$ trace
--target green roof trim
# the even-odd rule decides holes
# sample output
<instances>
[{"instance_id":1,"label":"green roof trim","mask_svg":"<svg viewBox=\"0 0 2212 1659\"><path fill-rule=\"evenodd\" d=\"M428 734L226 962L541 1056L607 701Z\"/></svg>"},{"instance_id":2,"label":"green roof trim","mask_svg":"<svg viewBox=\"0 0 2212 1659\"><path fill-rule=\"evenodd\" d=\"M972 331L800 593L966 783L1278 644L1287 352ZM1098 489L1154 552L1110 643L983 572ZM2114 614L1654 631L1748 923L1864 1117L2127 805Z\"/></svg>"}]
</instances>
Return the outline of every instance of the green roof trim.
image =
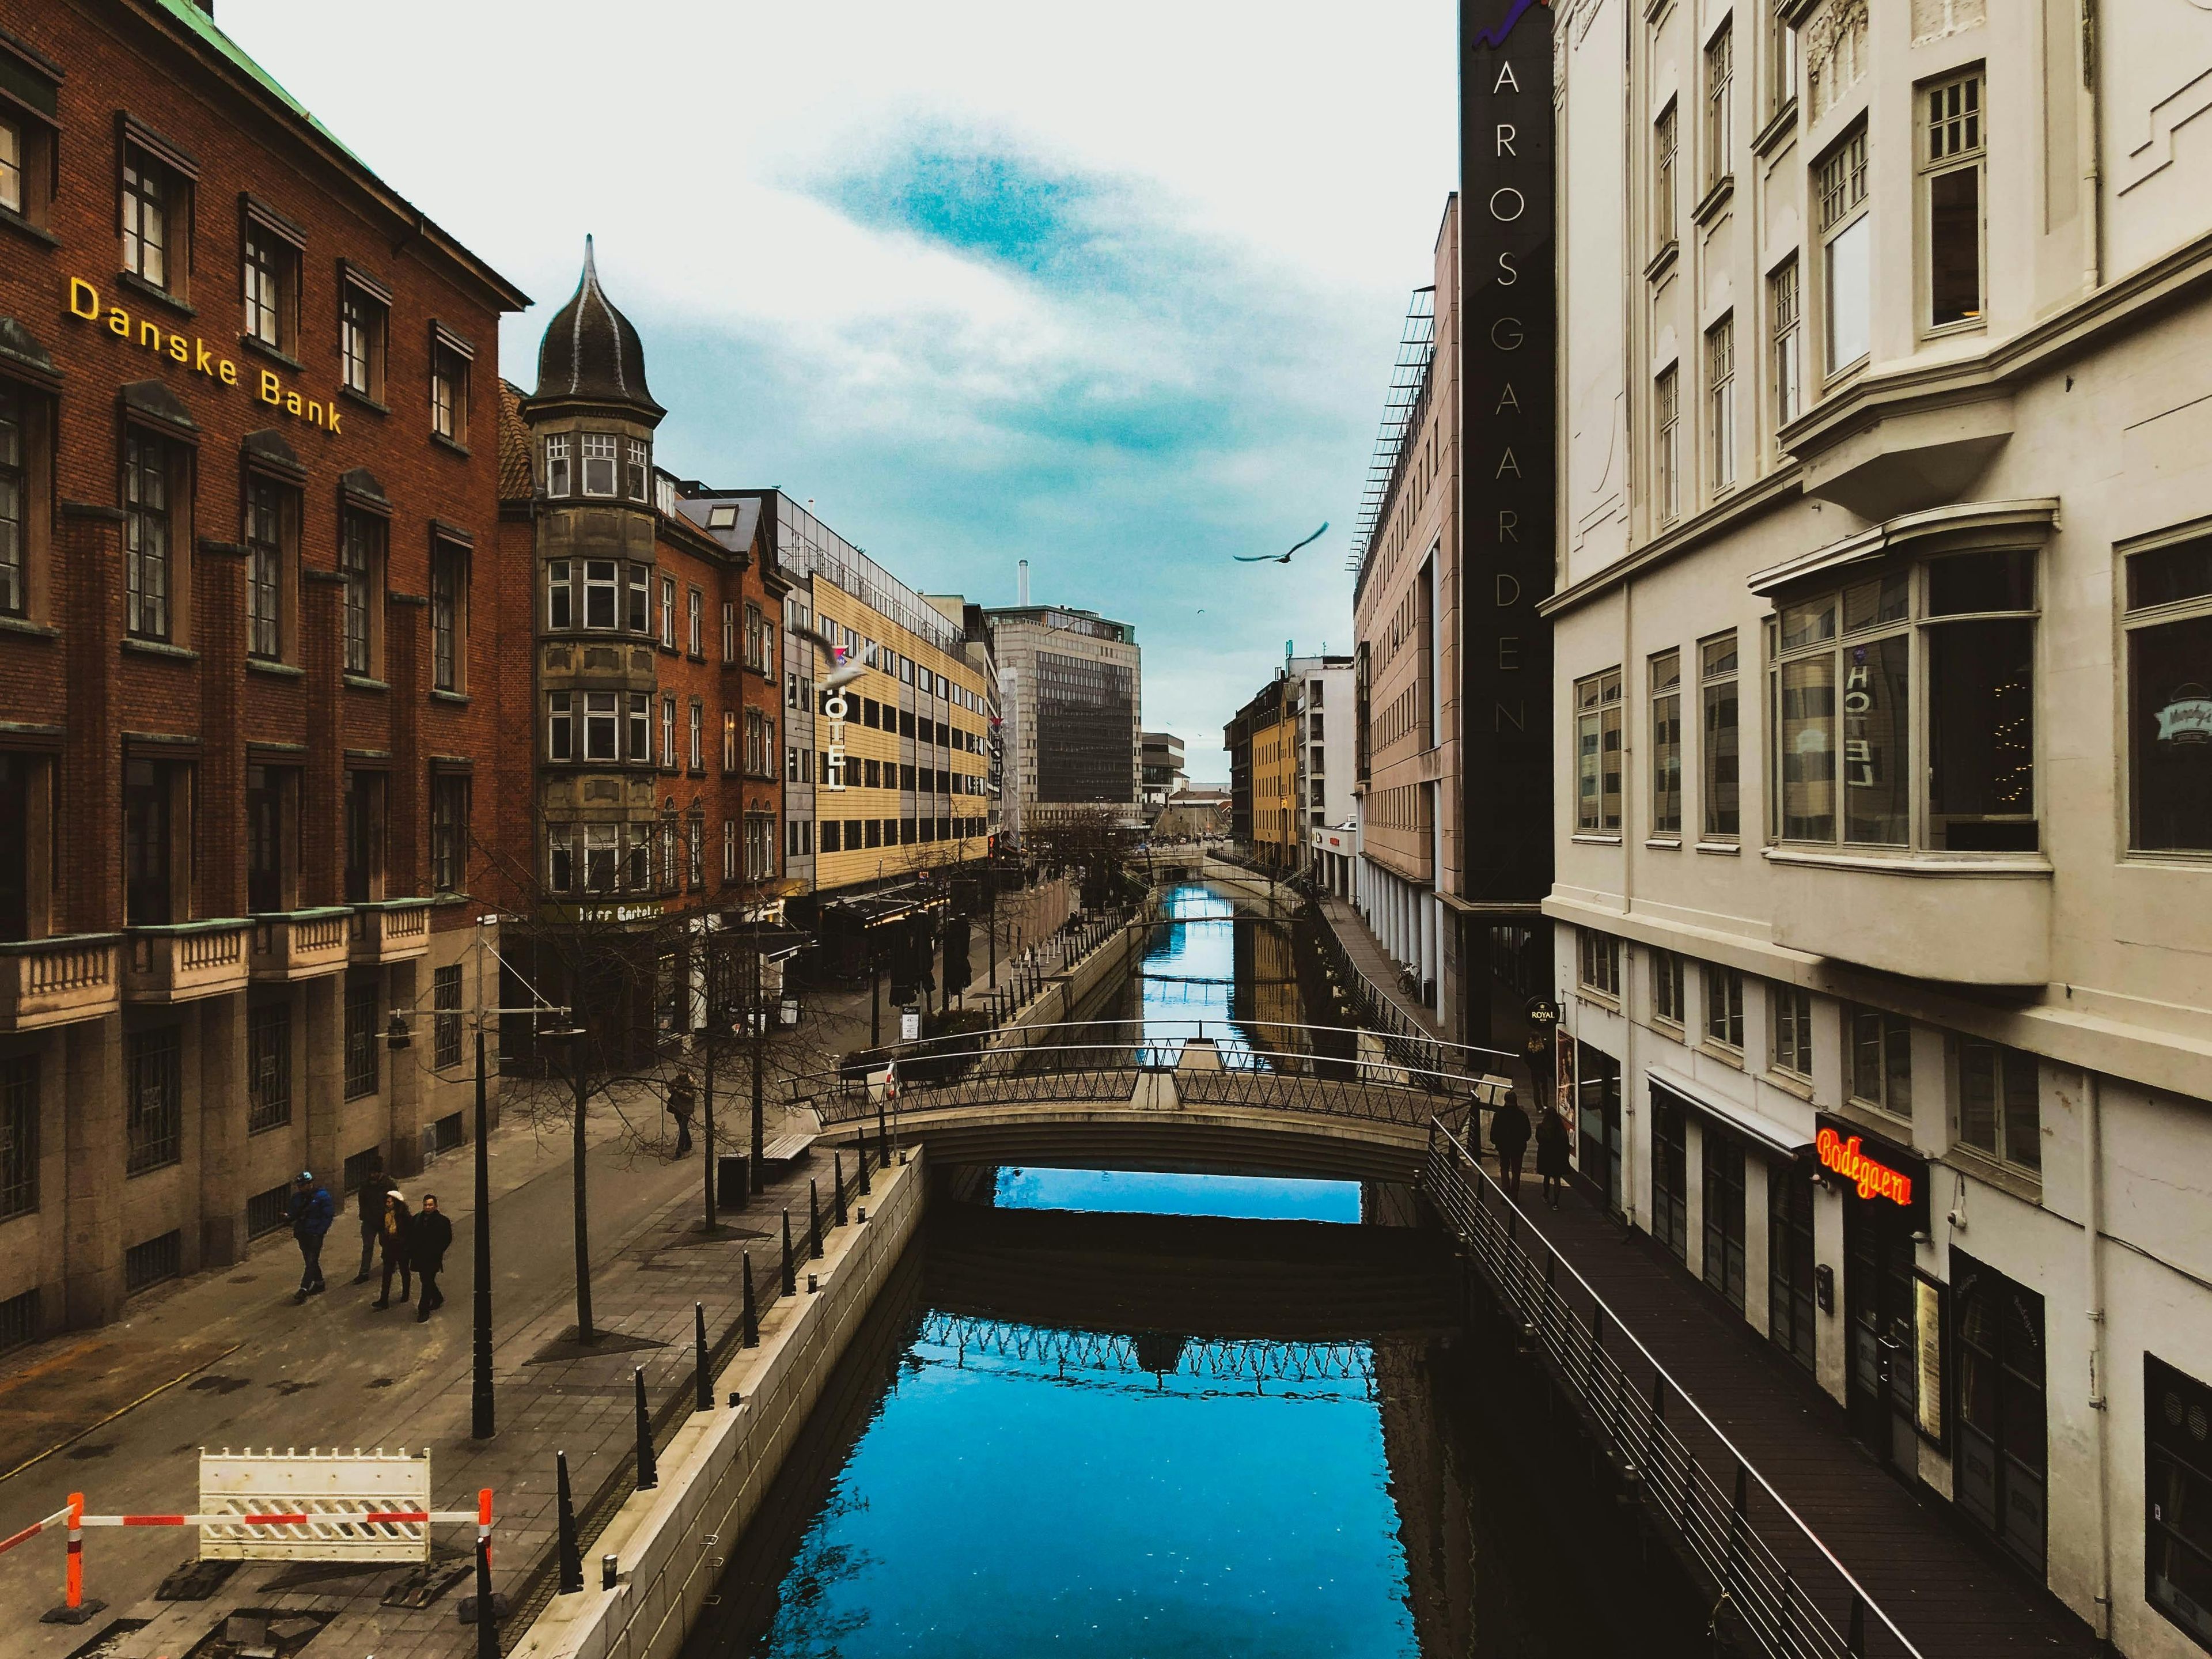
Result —
<instances>
[{"instance_id":1,"label":"green roof trim","mask_svg":"<svg viewBox=\"0 0 2212 1659\"><path fill-rule=\"evenodd\" d=\"M246 74L367 172L372 170L234 42L194 0L153 0L159 6Z\"/></svg>"}]
</instances>

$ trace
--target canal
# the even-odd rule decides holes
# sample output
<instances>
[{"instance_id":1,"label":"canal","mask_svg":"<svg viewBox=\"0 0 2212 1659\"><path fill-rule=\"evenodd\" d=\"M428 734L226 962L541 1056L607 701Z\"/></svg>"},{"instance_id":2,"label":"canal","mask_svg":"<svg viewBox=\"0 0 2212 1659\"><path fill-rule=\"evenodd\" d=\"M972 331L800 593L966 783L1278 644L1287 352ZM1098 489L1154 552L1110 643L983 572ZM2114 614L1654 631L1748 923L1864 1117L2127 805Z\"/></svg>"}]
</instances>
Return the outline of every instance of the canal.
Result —
<instances>
[{"instance_id":1,"label":"canal","mask_svg":"<svg viewBox=\"0 0 2212 1659\"><path fill-rule=\"evenodd\" d=\"M1035 1656L1557 1656L1709 1653L1703 1614L1657 1556L1649 1562L1628 1514L1592 1486L1587 1452L1432 1231L1364 1224L1357 1183L1140 1172L1007 1169L940 1194L742 1540L687 1650L688 1659ZM1291 931L1200 886L1176 889L1132 978L1085 1016L1140 1019L1151 1040L1178 1040L1201 1019L1233 1063L1267 1065L1274 1022L1302 1018Z\"/></svg>"}]
</instances>

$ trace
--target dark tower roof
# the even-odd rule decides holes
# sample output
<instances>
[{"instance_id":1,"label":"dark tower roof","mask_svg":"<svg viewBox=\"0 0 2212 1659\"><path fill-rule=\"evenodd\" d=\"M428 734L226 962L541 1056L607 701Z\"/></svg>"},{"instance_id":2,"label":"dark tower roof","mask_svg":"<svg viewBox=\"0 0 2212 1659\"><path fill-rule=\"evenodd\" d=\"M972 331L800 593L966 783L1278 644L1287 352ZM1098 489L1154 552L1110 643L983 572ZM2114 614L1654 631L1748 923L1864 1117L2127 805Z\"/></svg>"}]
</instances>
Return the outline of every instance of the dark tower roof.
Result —
<instances>
[{"instance_id":1,"label":"dark tower roof","mask_svg":"<svg viewBox=\"0 0 2212 1659\"><path fill-rule=\"evenodd\" d=\"M637 331L606 297L596 274L592 238L587 235L582 274L575 295L549 324L541 343L537 387L531 402L541 405L575 403L625 407L641 410L656 422L666 411L653 399L647 384L642 346Z\"/></svg>"}]
</instances>

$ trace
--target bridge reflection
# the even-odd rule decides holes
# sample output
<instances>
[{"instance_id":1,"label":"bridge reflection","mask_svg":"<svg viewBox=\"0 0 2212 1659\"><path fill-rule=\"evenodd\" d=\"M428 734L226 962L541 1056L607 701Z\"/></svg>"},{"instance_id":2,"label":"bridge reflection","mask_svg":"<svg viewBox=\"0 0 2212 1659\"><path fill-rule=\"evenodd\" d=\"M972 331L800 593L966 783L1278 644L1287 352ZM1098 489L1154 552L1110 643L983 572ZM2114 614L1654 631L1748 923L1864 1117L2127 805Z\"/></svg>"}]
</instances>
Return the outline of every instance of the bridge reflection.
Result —
<instances>
[{"instance_id":1,"label":"bridge reflection","mask_svg":"<svg viewBox=\"0 0 2212 1659\"><path fill-rule=\"evenodd\" d=\"M1253 1384L1358 1382L1371 1388L1376 1371L1372 1346L1364 1342L1304 1342L1278 1340L1195 1338L1162 1333L1117 1333L1047 1327L933 1311L921 1319L916 1340L921 1346L942 1351L963 1365L971 1358L1050 1368L1058 1378L1067 1374L1179 1376L1205 1381Z\"/></svg>"}]
</instances>

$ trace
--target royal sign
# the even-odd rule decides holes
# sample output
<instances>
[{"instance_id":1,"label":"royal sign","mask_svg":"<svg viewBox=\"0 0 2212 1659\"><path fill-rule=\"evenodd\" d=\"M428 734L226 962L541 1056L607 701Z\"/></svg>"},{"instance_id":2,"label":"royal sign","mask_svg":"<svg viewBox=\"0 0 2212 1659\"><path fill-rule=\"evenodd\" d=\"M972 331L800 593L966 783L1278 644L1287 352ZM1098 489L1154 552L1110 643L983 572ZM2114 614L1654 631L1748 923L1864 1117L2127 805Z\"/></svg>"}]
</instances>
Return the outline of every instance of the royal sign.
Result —
<instances>
[{"instance_id":1,"label":"royal sign","mask_svg":"<svg viewBox=\"0 0 2212 1659\"><path fill-rule=\"evenodd\" d=\"M1863 1151L1863 1137L1855 1133L1846 1138L1832 1127L1820 1128L1815 1141L1815 1152L1822 1165L1855 1186L1860 1199L1882 1198L1908 1209L1913 1206L1916 1183L1913 1176L1874 1158Z\"/></svg>"}]
</instances>

